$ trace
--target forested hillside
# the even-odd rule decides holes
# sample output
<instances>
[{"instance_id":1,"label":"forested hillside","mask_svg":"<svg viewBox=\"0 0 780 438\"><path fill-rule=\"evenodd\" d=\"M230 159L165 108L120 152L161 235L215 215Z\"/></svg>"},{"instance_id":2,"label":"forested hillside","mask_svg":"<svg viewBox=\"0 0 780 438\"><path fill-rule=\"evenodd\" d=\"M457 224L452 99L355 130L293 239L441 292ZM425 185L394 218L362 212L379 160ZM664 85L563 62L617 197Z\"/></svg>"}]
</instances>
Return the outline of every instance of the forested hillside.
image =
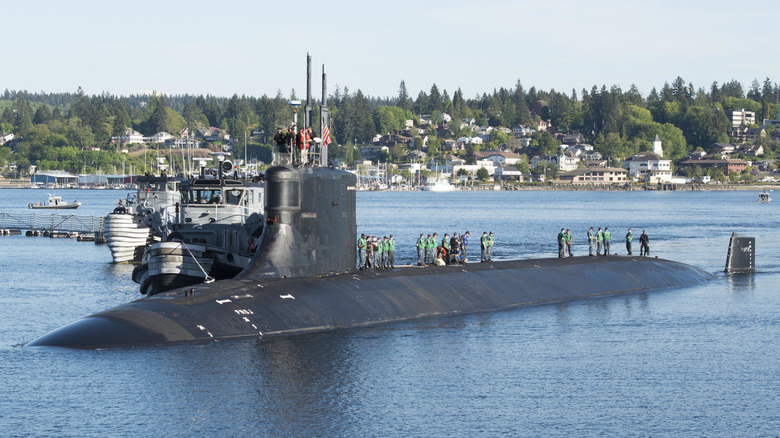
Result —
<instances>
[{"instance_id":1,"label":"forested hillside","mask_svg":"<svg viewBox=\"0 0 780 438\"><path fill-rule=\"evenodd\" d=\"M538 120L549 120L555 132L579 132L606 157L618 160L649 148L656 134L663 140L665 156L677 159L698 148L705 148L716 142L729 142L730 111L743 109L755 112L757 122L778 116L780 89L768 78L761 84L755 79L746 93L740 82L714 83L707 89L695 86L679 77L643 97L634 85L628 90L604 86L567 92L538 90L533 86L527 89L518 81L512 89L501 88L468 99L458 88L452 94L433 85L428 92L420 91L416 97L409 95L402 80L396 97L376 98L344 88L335 90L328 100L334 145L331 153L351 163L360 154L353 145L369 143L375 135L403 131L405 120L429 115L432 126L428 131L428 153L435 155L445 139L470 135L460 123L461 118L474 118L477 125L513 128L519 125L535 126ZM226 130L236 142L235 152L242 157L245 138L254 130L260 130L269 135L246 139L250 155L267 159L275 126L288 126L293 116L287 100L302 98L293 91L290 95L225 97L184 95L169 96L160 94L123 96L105 94L88 96L80 89L73 93L35 93L5 90L0 101L0 132L14 135L15 141L0 147L0 167L15 161L22 174L33 162L40 170L59 169L77 172L109 172L123 164L145 169L145 146L136 146L126 154L121 153L120 145L110 139L131 128L147 136L163 131L176 135L185 128L201 129L211 126ZM547 136L538 133L531 145L540 153L552 152L558 145ZM759 140L770 158L777 153L778 143L769 135ZM496 135L484 148L492 148L504 144L515 146L507 136ZM319 110L316 104L312 118L315 129L319 129ZM443 124L443 114L448 114L455 123ZM388 159L403 160L404 154L395 154Z\"/></svg>"}]
</instances>

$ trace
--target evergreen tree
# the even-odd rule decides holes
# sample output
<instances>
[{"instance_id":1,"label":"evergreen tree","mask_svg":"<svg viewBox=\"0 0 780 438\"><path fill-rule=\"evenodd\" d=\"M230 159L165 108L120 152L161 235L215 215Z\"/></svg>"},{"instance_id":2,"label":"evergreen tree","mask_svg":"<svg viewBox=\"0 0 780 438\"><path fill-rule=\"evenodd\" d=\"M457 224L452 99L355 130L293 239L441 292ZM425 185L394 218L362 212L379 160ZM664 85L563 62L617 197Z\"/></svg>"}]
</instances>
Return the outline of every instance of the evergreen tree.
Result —
<instances>
[{"instance_id":1,"label":"evergreen tree","mask_svg":"<svg viewBox=\"0 0 780 438\"><path fill-rule=\"evenodd\" d=\"M752 82L751 86L749 92L748 90L747 98L755 101L758 102L761 100L761 91L759 83L756 78Z\"/></svg>"},{"instance_id":2,"label":"evergreen tree","mask_svg":"<svg viewBox=\"0 0 780 438\"><path fill-rule=\"evenodd\" d=\"M36 111L32 121L35 125L45 123L51 120L51 111L47 105L41 105Z\"/></svg>"},{"instance_id":3,"label":"evergreen tree","mask_svg":"<svg viewBox=\"0 0 780 438\"><path fill-rule=\"evenodd\" d=\"M398 99L397 106L405 111L410 110L412 105L407 90L404 80L401 80L399 88L399 94Z\"/></svg>"},{"instance_id":4,"label":"evergreen tree","mask_svg":"<svg viewBox=\"0 0 780 438\"><path fill-rule=\"evenodd\" d=\"M156 97L153 97L154 103L154 107L149 121L150 133L153 134L161 132L169 132L169 119L167 109L166 99L162 94Z\"/></svg>"},{"instance_id":5,"label":"evergreen tree","mask_svg":"<svg viewBox=\"0 0 780 438\"><path fill-rule=\"evenodd\" d=\"M430 112L437 111L443 111L443 100L438 88L434 82L431 88L428 100L429 102L429 108L428 106Z\"/></svg>"}]
</instances>

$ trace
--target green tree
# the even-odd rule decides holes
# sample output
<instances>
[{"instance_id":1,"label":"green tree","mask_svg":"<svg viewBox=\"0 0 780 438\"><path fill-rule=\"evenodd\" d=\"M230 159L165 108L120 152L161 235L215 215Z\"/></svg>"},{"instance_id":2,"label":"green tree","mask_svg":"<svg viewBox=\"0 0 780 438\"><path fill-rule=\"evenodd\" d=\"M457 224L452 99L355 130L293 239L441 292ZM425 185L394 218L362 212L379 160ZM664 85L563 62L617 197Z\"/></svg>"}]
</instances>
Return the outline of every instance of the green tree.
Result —
<instances>
[{"instance_id":1,"label":"green tree","mask_svg":"<svg viewBox=\"0 0 780 438\"><path fill-rule=\"evenodd\" d=\"M410 100L404 80L402 80L399 87L399 92L398 101L396 105L398 107L405 111L411 110L412 104L411 100Z\"/></svg>"},{"instance_id":2,"label":"green tree","mask_svg":"<svg viewBox=\"0 0 780 438\"><path fill-rule=\"evenodd\" d=\"M427 146L427 153L431 156L438 155L440 151L440 142L438 138L433 137L429 137L428 139Z\"/></svg>"},{"instance_id":3,"label":"green tree","mask_svg":"<svg viewBox=\"0 0 780 438\"><path fill-rule=\"evenodd\" d=\"M150 129L149 134L154 134L160 132L167 132L170 130L169 125L169 116L165 97L162 95L158 96L153 96L154 106L149 122L149 127Z\"/></svg>"},{"instance_id":4,"label":"green tree","mask_svg":"<svg viewBox=\"0 0 780 438\"><path fill-rule=\"evenodd\" d=\"M373 114L373 119L375 127L377 133L382 134L386 134L402 130L406 119L404 110L398 107L384 106L379 106Z\"/></svg>"},{"instance_id":5,"label":"green tree","mask_svg":"<svg viewBox=\"0 0 780 438\"><path fill-rule=\"evenodd\" d=\"M47 122L51 119L51 111L47 105L41 105L36 111L32 121L34 125L35 124L43 124Z\"/></svg>"},{"instance_id":6,"label":"green tree","mask_svg":"<svg viewBox=\"0 0 780 438\"><path fill-rule=\"evenodd\" d=\"M486 181L488 180L490 176L488 170L484 167L480 167L476 173L477 180L478 179L482 181Z\"/></svg>"},{"instance_id":7,"label":"green tree","mask_svg":"<svg viewBox=\"0 0 780 438\"><path fill-rule=\"evenodd\" d=\"M120 108L116 111L112 126L112 135L117 137L123 135L126 129L131 125L129 117L126 111Z\"/></svg>"},{"instance_id":8,"label":"green tree","mask_svg":"<svg viewBox=\"0 0 780 438\"><path fill-rule=\"evenodd\" d=\"M509 134L506 133L498 129L491 130L489 144L490 148L496 148L501 145L507 144L510 138Z\"/></svg>"},{"instance_id":9,"label":"green tree","mask_svg":"<svg viewBox=\"0 0 780 438\"><path fill-rule=\"evenodd\" d=\"M557 153L560 146L560 142L553 137L551 133L544 131L539 135L537 140L539 149L542 154L548 155L552 155Z\"/></svg>"}]
</instances>

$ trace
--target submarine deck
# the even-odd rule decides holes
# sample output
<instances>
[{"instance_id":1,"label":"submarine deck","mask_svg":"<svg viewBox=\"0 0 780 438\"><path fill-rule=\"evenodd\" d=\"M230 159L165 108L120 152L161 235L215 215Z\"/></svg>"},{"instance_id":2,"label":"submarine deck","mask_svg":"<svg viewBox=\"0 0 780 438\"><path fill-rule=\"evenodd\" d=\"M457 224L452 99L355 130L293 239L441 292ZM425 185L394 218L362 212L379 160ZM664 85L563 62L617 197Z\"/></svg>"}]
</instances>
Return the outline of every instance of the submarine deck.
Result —
<instances>
[{"instance_id":1,"label":"submarine deck","mask_svg":"<svg viewBox=\"0 0 780 438\"><path fill-rule=\"evenodd\" d=\"M392 270L360 271L321 277L266 279L249 274L242 278L178 289L138 300L85 318L42 337L28 345L49 345L79 348L105 348L206 342L216 340L283 336L373 325L424 317L492 311L514 307L605 295L687 286L710 280L714 276L693 266L662 259L624 256L585 257L516 260L456 265L420 267L398 267Z\"/></svg>"}]
</instances>

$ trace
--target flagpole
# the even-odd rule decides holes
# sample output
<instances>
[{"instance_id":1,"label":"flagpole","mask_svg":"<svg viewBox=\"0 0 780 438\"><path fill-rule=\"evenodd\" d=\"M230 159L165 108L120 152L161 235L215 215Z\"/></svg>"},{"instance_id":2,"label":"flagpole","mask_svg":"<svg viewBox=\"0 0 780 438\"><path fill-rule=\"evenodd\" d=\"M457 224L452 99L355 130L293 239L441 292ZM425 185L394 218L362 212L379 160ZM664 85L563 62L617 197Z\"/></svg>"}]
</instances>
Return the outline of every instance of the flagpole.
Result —
<instances>
[{"instance_id":1,"label":"flagpole","mask_svg":"<svg viewBox=\"0 0 780 438\"><path fill-rule=\"evenodd\" d=\"M322 141L320 145L320 165L327 166L328 160L328 145L330 142L330 130L328 126L329 117L327 106L327 82L326 65L323 63L322 70L322 104L320 110L321 115L320 119L321 119L320 133L322 137Z\"/></svg>"}]
</instances>

